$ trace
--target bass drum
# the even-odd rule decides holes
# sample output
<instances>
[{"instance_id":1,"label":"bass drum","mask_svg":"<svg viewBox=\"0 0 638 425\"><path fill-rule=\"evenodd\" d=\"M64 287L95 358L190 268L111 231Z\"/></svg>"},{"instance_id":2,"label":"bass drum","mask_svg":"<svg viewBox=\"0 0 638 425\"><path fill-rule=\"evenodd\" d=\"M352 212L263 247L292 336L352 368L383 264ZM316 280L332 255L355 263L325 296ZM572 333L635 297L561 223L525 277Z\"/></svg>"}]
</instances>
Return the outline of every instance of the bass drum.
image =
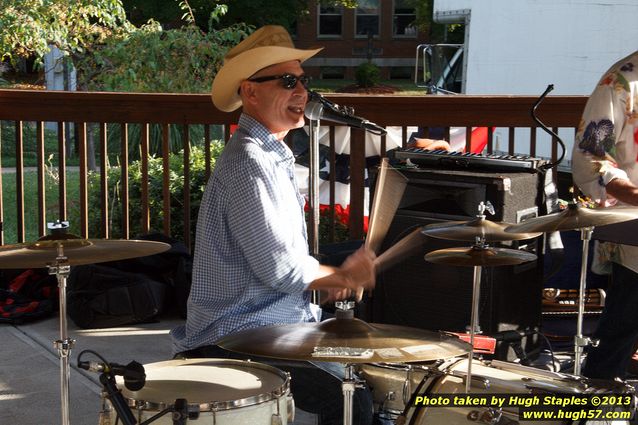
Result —
<instances>
[{"instance_id":1,"label":"bass drum","mask_svg":"<svg viewBox=\"0 0 638 425\"><path fill-rule=\"evenodd\" d=\"M290 379L288 374L268 365L247 361L223 359L186 359L145 364L146 382L140 391L131 391L125 388L122 381L118 379L118 384L139 424L166 409L174 406L176 399L186 399L189 412L200 412L197 418L188 419L187 423L210 425L250 424L259 425L282 425L290 423L294 420L294 405L290 390ZM117 415L109 402L102 413L100 423L119 423L114 419ZM170 425L174 423L170 412L151 423L159 425Z\"/></svg>"},{"instance_id":2,"label":"bass drum","mask_svg":"<svg viewBox=\"0 0 638 425\"><path fill-rule=\"evenodd\" d=\"M471 394L513 394L568 395L609 393L617 395L623 394L634 395L634 387L615 381L591 380L587 378L548 371L506 362L472 360ZM465 378L467 374L467 359L456 359L441 366L441 373L426 376L413 396L405 411L396 421L396 425L467 425L471 422L486 424L508 424L514 422L519 423L518 407L491 408L484 406L451 406L439 407L415 406L416 396L425 396L432 397L438 394L465 394ZM533 421L534 425L551 424L565 424L571 421ZM611 423L611 421L587 421L587 423ZM614 421L614 425L619 425L626 421Z\"/></svg>"}]
</instances>

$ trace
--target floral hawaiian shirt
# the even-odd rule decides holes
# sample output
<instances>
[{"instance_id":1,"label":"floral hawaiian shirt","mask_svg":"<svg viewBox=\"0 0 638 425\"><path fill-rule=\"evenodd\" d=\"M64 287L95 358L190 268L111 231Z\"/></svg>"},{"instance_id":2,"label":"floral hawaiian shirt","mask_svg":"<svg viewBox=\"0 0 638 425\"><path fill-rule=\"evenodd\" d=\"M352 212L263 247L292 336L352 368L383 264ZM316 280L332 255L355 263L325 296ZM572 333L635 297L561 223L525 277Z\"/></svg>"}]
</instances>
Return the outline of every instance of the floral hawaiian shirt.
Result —
<instances>
[{"instance_id":1,"label":"floral hawaiian shirt","mask_svg":"<svg viewBox=\"0 0 638 425\"><path fill-rule=\"evenodd\" d=\"M619 202L606 192L605 185L615 178L628 179L638 186L638 50L616 63L604 74L588 100L577 131L572 156L572 167L573 179L582 192L601 205L609 206ZM608 270L609 261L618 262L624 266L638 272L638 247L608 243L602 243L597 245L595 263L599 272Z\"/></svg>"}]
</instances>

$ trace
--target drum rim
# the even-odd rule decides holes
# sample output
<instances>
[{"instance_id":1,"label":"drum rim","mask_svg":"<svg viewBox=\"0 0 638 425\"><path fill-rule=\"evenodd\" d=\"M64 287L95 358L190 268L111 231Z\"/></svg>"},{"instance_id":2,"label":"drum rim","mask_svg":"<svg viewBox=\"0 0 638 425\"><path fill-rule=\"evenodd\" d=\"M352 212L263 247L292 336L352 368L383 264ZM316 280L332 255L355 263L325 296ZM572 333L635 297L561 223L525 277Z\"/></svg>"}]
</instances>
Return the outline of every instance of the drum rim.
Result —
<instances>
[{"instance_id":1,"label":"drum rim","mask_svg":"<svg viewBox=\"0 0 638 425\"><path fill-rule=\"evenodd\" d=\"M271 391L240 399L224 401L210 401L198 403L188 403L188 406L198 408L200 412L215 412L242 408L261 404L273 400L278 400L290 392L290 374L270 365L265 364L248 360L223 359L207 358L198 358L196 359L187 359L178 361L174 360L163 362L152 363L151 365L157 365L162 363L177 362L181 366L204 363L214 366L228 364L239 366L244 366L248 365L252 368L264 370L273 373L282 379L283 383ZM129 396L125 396L128 406L140 410L162 410L172 406L172 403L159 402L141 399L136 399Z\"/></svg>"}]
</instances>

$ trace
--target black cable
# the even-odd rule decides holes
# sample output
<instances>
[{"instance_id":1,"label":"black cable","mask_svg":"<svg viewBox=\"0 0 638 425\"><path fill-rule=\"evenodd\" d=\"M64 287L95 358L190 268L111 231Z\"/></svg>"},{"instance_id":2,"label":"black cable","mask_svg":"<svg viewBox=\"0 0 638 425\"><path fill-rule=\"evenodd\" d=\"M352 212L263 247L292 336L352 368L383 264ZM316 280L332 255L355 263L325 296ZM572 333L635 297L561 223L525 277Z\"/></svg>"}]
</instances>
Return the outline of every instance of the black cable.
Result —
<instances>
[{"instance_id":1,"label":"black cable","mask_svg":"<svg viewBox=\"0 0 638 425\"><path fill-rule=\"evenodd\" d=\"M77 361L78 365L79 364L82 356L87 353L92 354L98 358L105 364L109 364L109 362L102 356L93 350L87 349L82 351L78 354Z\"/></svg>"},{"instance_id":2,"label":"black cable","mask_svg":"<svg viewBox=\"0 0 638 425\"><path fill-rule=\"evenodd\" d=\"M546 89L543 93L537 100L534 104L531 111L531 115L533 119L542 129L555 138L561 146L562 150L560 157L553 163L545 164L540 167L543 170L547 170L551 168L556 167L563 159L565 155L566 151L565 145L561 138L556 133L551 130L543 123L540 120L536 115L536 110L542 101L554 88L553 84L549 84Z\"/></svg>"},{"instance_id":3,"label":"black cable","mask_svg":"<svg viewBox=\"0 0 638 425\"><path fill-rule=\"evenodd\" d=\"M552 370L553 372L557 372L555 369L556 361L554 355L554 351L551 345L551 343L545 334L541 332L538 332L538 336L539 335L544 338L545 341L548 347L552 364Z\"/></svg>"}]
</instances>

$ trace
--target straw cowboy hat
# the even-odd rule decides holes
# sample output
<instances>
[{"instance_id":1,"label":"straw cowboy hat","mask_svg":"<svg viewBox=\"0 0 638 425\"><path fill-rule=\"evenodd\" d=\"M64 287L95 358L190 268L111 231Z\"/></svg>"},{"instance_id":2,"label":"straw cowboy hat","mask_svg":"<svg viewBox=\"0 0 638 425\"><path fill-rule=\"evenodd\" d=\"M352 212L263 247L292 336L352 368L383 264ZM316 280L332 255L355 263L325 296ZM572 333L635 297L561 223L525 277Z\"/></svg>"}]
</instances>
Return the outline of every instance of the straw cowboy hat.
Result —
<instances>
[{"instance_id":1,"label":"straw cowboy hat","mask_svg":"<svg viewBox=\"0 0 638 425\"><path fill-rule=\"evenodd\" d=\"M234 111L241 106L241 99L238 93L240 83L265 67L293 60L298 60L302 62L319 52L322 48L311 50L295 49L290 36L284 27L273 25L268 25L259 29L228 52L225 57L223 66L218 72L213 82L212 89L212 97L214 105L219 109L226 112Z\"/></svg>"}]
</instances>

